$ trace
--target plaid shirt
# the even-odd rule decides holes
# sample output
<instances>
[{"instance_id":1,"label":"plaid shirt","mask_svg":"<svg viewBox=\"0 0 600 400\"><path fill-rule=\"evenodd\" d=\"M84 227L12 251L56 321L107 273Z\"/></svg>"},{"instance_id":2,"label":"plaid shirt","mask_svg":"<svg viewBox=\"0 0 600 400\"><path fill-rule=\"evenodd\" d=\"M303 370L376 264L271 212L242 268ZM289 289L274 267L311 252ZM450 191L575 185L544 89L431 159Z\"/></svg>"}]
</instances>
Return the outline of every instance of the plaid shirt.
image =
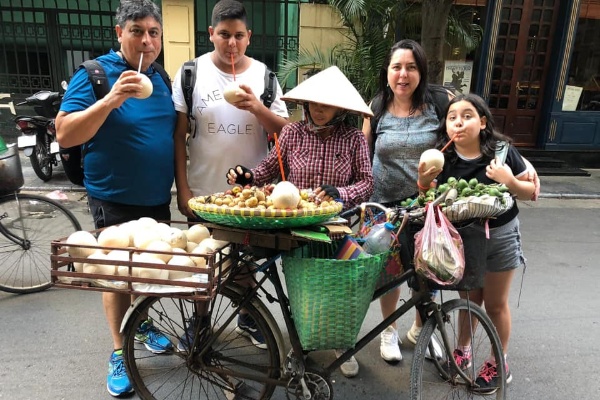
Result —
<instances>
[{"instance_id":1,"label":"plaid shirt","mask_svg":"<svg viewBox=\"0 0 600 400\"><path fill-rule=\"evenodd\" d=\"M286 179L294 184L300 189L315 189L323 185L331 185L337 188L345 209L369 200L373 192L373 179L367 143L361 130L343 124L339 125L331 135L324 139L308 130L305 121L287 124L282 130L279 139L279 146L286 173ZM260 186L271 182L280 172L276 148L273 148L266 158L253 171L255 184Z\"/></svg>"}]
</instances>

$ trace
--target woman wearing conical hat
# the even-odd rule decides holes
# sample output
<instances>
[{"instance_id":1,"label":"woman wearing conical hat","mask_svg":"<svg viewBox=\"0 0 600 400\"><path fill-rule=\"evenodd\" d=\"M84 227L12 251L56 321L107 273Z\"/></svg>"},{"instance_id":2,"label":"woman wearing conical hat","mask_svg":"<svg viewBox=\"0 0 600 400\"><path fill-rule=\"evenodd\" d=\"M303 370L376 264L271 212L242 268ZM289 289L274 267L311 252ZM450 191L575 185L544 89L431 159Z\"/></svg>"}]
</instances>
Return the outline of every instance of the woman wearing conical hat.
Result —
<instances>
[{"instance_id":1,"label":"woman wearing conical hat","mask_svg":"<svg viewBox=\"0 0 600 400\"><path fill-rule=\"evenodd\" d=\"M373 192L373 180L367 142L361 130L345 123L345 118L349 112L365 116L372 116L371 110L354 87L342 72L335 66L326 69L309 78L287 93L282 99L302 104L304 111L304 119L299 122L289 123L282 129L279 139L279 147L286 174L286 179L301 189L314 190L316 196L324 200L336 199L343 202L345 209L369 200ZM277 153L274 149L257 167L251 170L240 165L228 170L227 179L230 184L251 184L259 186L271 183L278 175L280 170Z\"/></svg>"}]
</instances>

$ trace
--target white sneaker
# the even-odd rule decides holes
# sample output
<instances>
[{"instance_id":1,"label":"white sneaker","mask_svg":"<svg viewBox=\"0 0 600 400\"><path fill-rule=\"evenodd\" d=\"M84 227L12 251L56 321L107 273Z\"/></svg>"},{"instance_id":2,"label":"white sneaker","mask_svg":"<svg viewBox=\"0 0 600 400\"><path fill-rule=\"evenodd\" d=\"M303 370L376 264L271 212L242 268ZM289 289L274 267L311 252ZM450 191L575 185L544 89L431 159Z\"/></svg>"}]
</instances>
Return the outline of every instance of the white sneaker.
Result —
<instances>
[{"instance_id":1,"label":"white sneaker","mask_svg":"<svg viewBox=\"0 0 600 400\"><path fill-rule=\"evenodd\" d=\"M402 360L402 356L399 345L399 340L397 332L392 326L388 326L381 334L381 338L380 351L381 356L385 361L392 362L397 362Z\"/></svg>"},{"instance_id":2,"label":"white sneaker","mask_svg":"<svg viewBox=\"0 0 600 400\"><path fill-rule=\"evenodd\" d=\"M436 359L442 359L443 353L442 346L438 339L434 334L431 338L431 340L430 344L432 344L434 349L434 354ZM425 357L432 360L434 359L430 352L429 346L428 346Z\"/></svg>"},{"instance_id":3,"label":"white sneaker","mask_svg":"<svg viewBox=\"0 0 600 400\"><path fill-rule=\"evenodd\" d=\"M345 377L350 378L354 377L358 374L359 370L359 365L357 361L353 355L349 360L345 361L340 367L340 371ZM335 350L336 358L339 358L346 350Z\"/></svg>"},{"instance_id":4,"label":"white sneaker","mask_svg":"<svg viewBox=\"0 0 600 400\"><path fill-rule=\"evenodd\" d=\"M415 323L413 323L412 327L407 333L407 338L411 343L416 344L417 341L423 327L417 327ZM439 341L434 334L431 338L431 342L434 348L435 358L441 359L443 355L442 346ZM434 359L428 347L426 351L425 357L428 359Z\"/></svg>"},{"instance_id":5,"label":"white sneaker","mask_svg":"<svg viewBox=\"0 0 600 400\"><path fill-rule=\"evenodd\" d=\"M422 328L421 327L417 327L415 322L413 322L413 324L410 330L406 333L407 338L412 344L416 344L418 338L420 334Z\"/></svg>"}]
</instances>

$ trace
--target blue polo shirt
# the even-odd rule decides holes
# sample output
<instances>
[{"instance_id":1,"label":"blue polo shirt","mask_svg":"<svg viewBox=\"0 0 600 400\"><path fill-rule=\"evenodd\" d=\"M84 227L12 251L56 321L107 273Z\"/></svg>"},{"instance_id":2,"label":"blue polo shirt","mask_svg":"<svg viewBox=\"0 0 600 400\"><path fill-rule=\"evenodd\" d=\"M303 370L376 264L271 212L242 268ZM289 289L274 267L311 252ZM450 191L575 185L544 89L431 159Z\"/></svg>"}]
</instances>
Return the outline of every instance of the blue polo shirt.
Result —
<instances>
[{"instance_id":1,"label":"blue polo shirt","mask_svg":"<svg viewBox=\"0 0 600 400\"><path fill-rule=\"evenodd\" d=\"M117 109L113 110L95 136L86 145L84 164L84 183L89 195L102 200L131 205L152 206L168 203L172 197L170 192L174 179L174 149L173 136L176 120L176 114L169 89L158 72L151 67L144 73L150 77L154 88L151 96L146 99L129 98ZM60 107L61 111L69 113L85 110L96 102L92 86L84 67L74 73ZM131 68L112 49L109 53L96 59L104 69L111 88L123 71Z\"/></svg>"}]
</instances>

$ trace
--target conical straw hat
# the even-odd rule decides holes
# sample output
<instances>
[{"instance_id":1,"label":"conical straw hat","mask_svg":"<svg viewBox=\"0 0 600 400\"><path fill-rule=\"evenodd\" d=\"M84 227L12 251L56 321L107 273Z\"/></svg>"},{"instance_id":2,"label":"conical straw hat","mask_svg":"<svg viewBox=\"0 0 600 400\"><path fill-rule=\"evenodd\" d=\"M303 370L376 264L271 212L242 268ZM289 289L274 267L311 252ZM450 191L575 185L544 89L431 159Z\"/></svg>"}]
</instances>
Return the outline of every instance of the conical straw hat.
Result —
<instances>
[{"instance_id":1,"label":"conical straw hat","mask_svg":"<svg viewBox=\"0 0 600 400\"><path fill-rule=\"evenodd\" d=\"M302 82L297 86L282 97L282 100L302 103L307 102L314 102L337 107L366 116L373 116L371 109L364 101L359 93L352 84L346 77L336 66L332 66L316 74Z\"/></svg>"}]
</instances>

